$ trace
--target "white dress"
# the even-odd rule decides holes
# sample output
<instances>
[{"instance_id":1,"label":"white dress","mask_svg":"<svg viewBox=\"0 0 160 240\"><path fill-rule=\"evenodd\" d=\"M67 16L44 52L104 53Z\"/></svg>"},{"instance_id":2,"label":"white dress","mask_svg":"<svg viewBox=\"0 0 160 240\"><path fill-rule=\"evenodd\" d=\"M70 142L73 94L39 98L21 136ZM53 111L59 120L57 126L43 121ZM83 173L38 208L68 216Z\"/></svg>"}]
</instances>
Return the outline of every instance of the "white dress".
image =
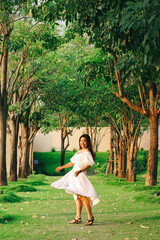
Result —
<instances>
[{"instance_id":1,"label":"white dress","mask_svg":"<svg viewBox=\"0 0 160 240\"><path fill-rule=\"evenodd\" d=\"M83 196L87 197L90 199L91 205L92 207L100 201L98 196L93 186L89 180L86 172L81 172L76 178L74 175L75 172L83 168L87 165L91 165L90 166L94 165L95 162L94 161L92 155L89 151L86 152L80 153L76 153L70 160L74 165L71 171L68 172L68 173L58 180L52 183L51 186L59 189L63 189L68 193L73 194L75 200L75 202L77 198L77 194Z\"/></svg>"}]
</instances>

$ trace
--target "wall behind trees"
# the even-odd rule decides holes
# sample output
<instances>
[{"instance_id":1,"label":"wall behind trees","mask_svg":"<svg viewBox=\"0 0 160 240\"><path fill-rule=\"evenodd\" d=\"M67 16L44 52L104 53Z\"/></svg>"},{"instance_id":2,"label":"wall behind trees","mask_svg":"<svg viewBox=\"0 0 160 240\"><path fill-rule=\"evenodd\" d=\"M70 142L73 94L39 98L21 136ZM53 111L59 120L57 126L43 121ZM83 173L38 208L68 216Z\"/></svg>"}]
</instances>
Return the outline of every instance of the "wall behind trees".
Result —
<instances>
[{"instance_id":1,"label":"wall behind trees","mask_svg":"<svg viewBox=\"0 0 160 240\"><path fill-rule=\"evenodd\" d=\"M60 151L60 131L54 131L47 134L46 135L39 133L38 132L34 140L34 144L33 149L34 152L50 152L52 147L54 147L56 151ZM101 134L104 134L105 132L105 135L100 143L98 151L100 152L104 152L108 150L109 150L110 132L109 128L104 128L101 130ZM77 129L73 131L73 136L70 136L70 145L68 148L68 150L78 149L78 141L80 136L84 133L85 129L86 128L80 128L82 129ZM144 150L149 150L149 131L145 131L142 137L141 142L140 148L144 148ZM11 135L7 134L7 150L6 154L7 164L7 172L9 171L10 161L10 150L11 152L10 143L10 136ZM159 147L158 147L160 150L160 140L159 143ZM159 126L159 134L160 132L160 124Z\"/></svg>"},{"instance_id":2,"label":"wall behind trees","mask_svg":"<svg viewBox=\"0 0 160 240\"><path fill-rule=\"evenodd\" d=\"M35 138L34 141L33 151L38 152L46 152L51 151L51 148L54 147L56 151L60 151L60 143L61 145L60 138L60 131L53 131L53 132L46 135L45 135L38 133ZM78 149L79 143L78 144L79 138L84 132L85 134L85 128L79 128L81 129L77 129L73 130L73 135L71 136L69 136L69 140L70 144L68 148L66 149L69 150ZM100 133L101 135L105 134L101 142L99 147L99 151L104 152L109 149L109 136L110 136L109 132L109 128L103 128Z\"/></svg>"},{"instance_id":3,"label":"wall behind trees","mask_svg":"<svg viewBox=\"0 0 160 240\"><path fill-rule=\"evenodd\" d=\"M60 151L60 131L54 131L50 133L46 135L45 135L38 133L35 138L34 142L33 151L38 152L47 152L51 151L51 148L54 147L56 151ZM110 136L110 132L109 128L103 128L101 131L102 136L104 134L105 134L99 146L98 152L104 152L110 149L109 146ZM80 128L82 129L77 129L73 131L73 136L70 136L70 145L68 148L68 150L78 149L78 141L80 136L84 133L85 129L86 128ZM141 141L140 148L144 148L144 150L149 150L149 131L145 131L142 137ZM159 134L160 132L160 125L159 127ZM160 141L159 143L159 150L160 148Z\"/></svg>"}]
</instances>

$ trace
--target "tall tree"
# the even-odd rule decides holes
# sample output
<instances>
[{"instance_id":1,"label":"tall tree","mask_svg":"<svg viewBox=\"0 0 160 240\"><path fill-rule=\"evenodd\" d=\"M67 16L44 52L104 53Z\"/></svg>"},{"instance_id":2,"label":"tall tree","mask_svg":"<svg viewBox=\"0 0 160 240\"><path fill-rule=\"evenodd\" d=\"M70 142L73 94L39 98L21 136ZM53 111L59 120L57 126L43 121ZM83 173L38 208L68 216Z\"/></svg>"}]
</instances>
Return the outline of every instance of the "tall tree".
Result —
<instances>
[{"instance_id":1,"label":"tall tree","mask_svg":"<svg viewBox=\"0 0 160 240\"><path fill-rule=\"evenodd\" d=\"M8 93L7 87L10 81L7 76L8 70L7 68L8 64L8 57L11 47L12 49L12 44L11 35L13 31L16 20L17 22L21 18L26 19L30 16L31 20L34 16L34 20L38 20L42 22L45 21L54 21L58 18L58 14L55 3L54 5L55 7L53 10L53 2L49 7L47 4L48 1L41 1L39 4L37 0L21 0L7 1L1 0L0 21L1 19L0 28L0 33L2 38L1 45L1 78L0 101L0 133L1 131L0 138L0 185L7 185L6 168L6 125L8 109L7 99ZM17 66L17 71L18 75L13 82L13 89L16 83L16 82L19 75L19 71L23 61L26 60L26 56L21 59L21 64ZM27 51L28 49L24 49L24 56L25 54L25 50ZM12 77L14 70L11 75ZM23 45L23 40L22 43Z\"/></svg>"},{"instance_id":2,"label":"tall tree","mask_svg":"<svg viewBox=\"0 0 160 240\"><path fill-rule=\"evenodd\" d=\"M160 31L159 17L157 18L159 10L156 6L159 6L159 1L140 1L140 6L138 1L106 1L91 0L87 1L70 1L63 4L67 10L64 14L64 17L70 21L78 20L81 27L85 28L91 40L96 42L97 46L101 47L106 54L106 55L111 54L114 60L114 72L113 76L117 83L118 90L113 91L120 100L130 108L147 117L150 123L150 148L148 160L148 167L146 181L146 185L156 185L157 183L158 146L158 120L160 112L159 101L159 85L158 83L160 74L159 71L159 65L157 62L157 58L154 58L154 52L159 50L159 41L156 41ZM139 91L140 105L133 101L132 96L127 94L127 85L135 82ZM154 48L152 52L151 45L152 39L154 42ZM124 72L120 66L122 62L123 62L125 71ZM122 60L127 58L127 65ZM151 30L151 26L155 26L156 27ZM143 38L143 44L140 43ZM148 61L143 61L144 59L148 59ZM135 69L140 71L135 72Z\"/></svg>"}]
</instances>

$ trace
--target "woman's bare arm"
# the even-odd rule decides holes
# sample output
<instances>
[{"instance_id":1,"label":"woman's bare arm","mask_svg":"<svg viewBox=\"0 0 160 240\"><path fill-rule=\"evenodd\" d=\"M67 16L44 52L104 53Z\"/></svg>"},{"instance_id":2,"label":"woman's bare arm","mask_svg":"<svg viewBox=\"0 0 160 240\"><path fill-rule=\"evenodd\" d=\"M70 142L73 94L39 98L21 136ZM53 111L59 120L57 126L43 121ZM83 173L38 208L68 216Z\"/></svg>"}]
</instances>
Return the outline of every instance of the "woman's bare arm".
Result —
<instances>
[{"instance_id":1,"label":"woman's bare arm","mask_svg":"<svg viewBox=\"0 0 160 240\"><path fill-rule=\"evenodd\" d=\"M71 167L75 164L71 162L68 163L62 166L56 168L56 172L58 172L63 169Z\"/></svg>"},{"instance_id":2,"label":"woman's bare arm","mask_svg":"<svg viewBox=\"0 0 160 240\"><path fill-rule=\"evenodd\" d=\"M74 176L77 177L80 173L88 170L91 166L90 165L86 165L86 166L79 170L74 173Z\"/></svg>"}]
</instances>

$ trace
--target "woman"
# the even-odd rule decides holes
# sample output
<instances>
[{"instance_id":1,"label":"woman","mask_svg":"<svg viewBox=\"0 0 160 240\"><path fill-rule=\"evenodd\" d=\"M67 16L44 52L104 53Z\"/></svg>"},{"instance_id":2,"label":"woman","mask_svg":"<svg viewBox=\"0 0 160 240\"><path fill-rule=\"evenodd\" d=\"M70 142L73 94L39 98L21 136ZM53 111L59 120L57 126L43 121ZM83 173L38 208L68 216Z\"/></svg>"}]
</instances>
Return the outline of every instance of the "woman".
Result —
<instances>
[{"instance_id":1,"label":"woman","mask_svg":"<svg viewBox=\"0 0 160 240\"><path fill-rule=\"evenodd\" d=\"M73 194L74 198L76 202L76 211L77 211L75 219L74 219L69 223L73 224L75 223L77 224L82 222L81 219L82 206L84 205L88 215L88 218L87 223L85 223L86 226L91 225L93 224L94 218L93 216L91 207L98 203L100 201L96 192L94 188L88 178L86 172L93 164L94 166L93 153L91 143L89 135L85 134L84 134L80 137L79 142L79 150L70 160L72 161L67 164L56 168L56 172L58 172L63 169L74 166L73 167L73 169L60 179L57 181L51 184L51 186L60 189L65 189L66 192L69 193Z\"/></svg>"}]
</instances>

